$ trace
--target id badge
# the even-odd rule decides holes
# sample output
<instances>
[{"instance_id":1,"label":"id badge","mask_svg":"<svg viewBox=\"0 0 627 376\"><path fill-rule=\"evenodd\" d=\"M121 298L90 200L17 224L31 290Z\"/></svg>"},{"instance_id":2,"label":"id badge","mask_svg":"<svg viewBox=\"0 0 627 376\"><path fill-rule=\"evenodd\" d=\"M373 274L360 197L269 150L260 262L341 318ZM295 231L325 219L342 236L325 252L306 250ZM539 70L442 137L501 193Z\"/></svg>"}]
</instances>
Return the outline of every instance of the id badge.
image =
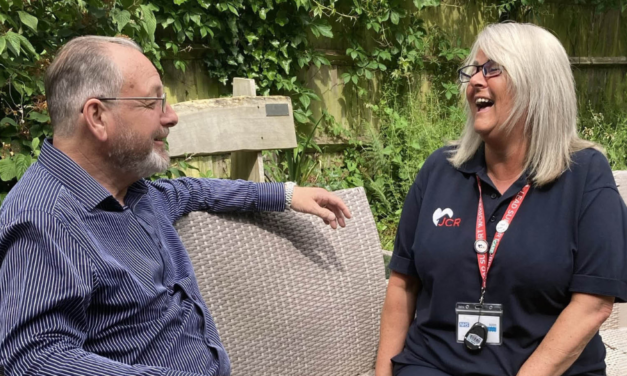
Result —
<instances>
[{"instance_id":1,"label":"id badge","mask_svg":"<svg viewBox=\"0 0 627 376\"><path fill-rule=\"evenodd\" d=\"M503 313L502 304L497 304L485 303L481 305L477 303L456 303L457 328L456 333L458 343L464 343L464 339L468 331L478 322L482 323L487 327L488 333L486 343L490 345L502 345L502 330L501 321Z\"/></svg>"}]
</instances>

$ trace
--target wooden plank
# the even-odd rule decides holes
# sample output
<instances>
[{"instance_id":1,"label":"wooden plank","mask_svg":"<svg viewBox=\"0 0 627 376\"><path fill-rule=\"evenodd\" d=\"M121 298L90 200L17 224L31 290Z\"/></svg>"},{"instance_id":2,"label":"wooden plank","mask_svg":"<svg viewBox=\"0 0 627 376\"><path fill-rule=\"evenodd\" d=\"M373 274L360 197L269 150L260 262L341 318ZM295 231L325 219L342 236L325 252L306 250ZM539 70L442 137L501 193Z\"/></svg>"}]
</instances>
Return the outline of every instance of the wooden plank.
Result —
<instances>
[{"instance_id":1,"label":"wooden plank","mask_svg":"<svg viewBox=\"0 0 627 376\"><path fill-rule=\"evenodd\" d=\"M233 97L240 96L247 96L256 97L256 88L254 79L237 78L233 78Z\"/></svg>"},{"instance_id":2,"label":"wooden plank","mask_svg":"<svg viewBox=\"0 0 627 376\"><path fill-rule=\"evenodd\" d=\"M263 161L261 151L236 151L231 153L231 180L241 179L258 182L264 182L265 178L263 170ZM256 87L254 79L233 78L233 97L243 96L247 96L252 98L256 97ZM288 109L289 120L293 118L291 113ZM263 134L258 136L263 140ZM266 109L266 117L269 116ZM292 121L292 130L294 128ZM265 133L265 137L269 136Z\"/></svg>"},{"instance_id":3,"label":"wooden plank","mask_svg":"<svg viewBox=\"0 0 627 376\"><path fill-rule=\"evenodd\" d=\"M179 124L171 129L168 139L170 150L170 155L174 157L189 154L205 155L229 153L235 151L254 151L296 148L296 140L291 101L289 97L279 97L243 97L210 99L177 103L172 106L179 116ZM282 104L288 106L288 116L266 116L266 104Z\"/></svg>"},{"instance_id":4,"label":"wooden plank","mask_svg":"<svg viewBox=\"0 0 627 376\"><path fill-rule=\"evenodd\" d=\"M627 57L623 56L617 56L615 57L570 57L569 59L572 65L580 66L591 65L589 66L608 65L627 65Z\"/></svg>"},{"instance_id":5,"label":"wooden plank","mask_svg":"<svg viewBox=\"0 0 627 376\"><path fill-rule=\"evenodd\" d=\"M234 180L240 179L257 182L264 182L265 180L263 165L262 152L247 152L241 151L231 153L231 171L230 178Z\"/></svg>"},{"instance_id":6,"label":"wooden plank","mask_svg":"<svg viewBox=\"0 0 627 376\"><path fill-rule=\"evenodd\" d=\"M202 60L186 60L185 63L187 67L185 73L175 68L173 60L164 60L162 63L164 70L164 74L163 81L168 98L169 104L193 100L214 98L219 96L219 82L209 77L207 73Z\"/></svg>"}]
</instances>

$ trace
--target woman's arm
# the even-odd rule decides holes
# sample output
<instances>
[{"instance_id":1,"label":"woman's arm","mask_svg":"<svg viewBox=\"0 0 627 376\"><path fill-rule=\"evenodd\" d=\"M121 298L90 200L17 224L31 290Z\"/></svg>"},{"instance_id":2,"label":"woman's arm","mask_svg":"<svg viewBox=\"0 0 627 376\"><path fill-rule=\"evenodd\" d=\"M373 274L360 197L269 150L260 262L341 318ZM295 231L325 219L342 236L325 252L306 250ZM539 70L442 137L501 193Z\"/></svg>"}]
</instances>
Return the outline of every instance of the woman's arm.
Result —
<instances>
[{"instance_id":1,"label":"woman's arm","mask_svg":"<svg viewBox=\"0 0 627 376\"><path fill-rule=\"evenodd\" d=\"M392 367L391 358L398 354L402 351L406 336L410 325L413 319L416 306L416 297L420 287L420 283L419 279L413 276L406 275L392 271L389 280L385 301L383 307L381 321L379 346L375 370L375 376L392 376Z\"/></svg>"},{"instance_id":2,"label":"woman's arm","mask_svg":"<svg viewBox=\"0 0 627 376\"><path fill-rule=\"evenodd\" d=\"M614 297L577 293L573 293L570 303L562 312L539 346L532 354L519 371L517 376L556 376L561 375L575 362L591 339L598 331L603 322L610 316L614 301Z\"/></svg>"}]
</instances>

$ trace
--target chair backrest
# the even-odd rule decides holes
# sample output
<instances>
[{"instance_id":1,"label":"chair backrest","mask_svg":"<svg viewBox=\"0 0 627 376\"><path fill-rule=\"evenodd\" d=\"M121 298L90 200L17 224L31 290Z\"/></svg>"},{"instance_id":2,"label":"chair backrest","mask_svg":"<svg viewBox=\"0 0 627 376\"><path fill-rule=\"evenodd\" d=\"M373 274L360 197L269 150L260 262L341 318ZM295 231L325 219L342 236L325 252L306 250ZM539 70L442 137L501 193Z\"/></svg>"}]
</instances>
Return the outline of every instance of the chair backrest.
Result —
<instances>
[{"instance_id":1,"label":"chair backrest","mask_svg":"<svg viewBox=\"0 0 627 376\"><path fill-rule=\"evenodd\" d=\"M310 376L354 376L373 370L377 350L380 314L386 287L383 259L376 226L363 189L356 188L334 192L352 209L353 217L344 229L333 230L314 217L293 212L224 214L192 213L175 224L191 258L202 294L214 318L222 340L231 360L233 376L255 375Z\"/></svg>"},{"instance_id":2,"label":"chair backrest","mask_svg":"<svg viewBox=\"0 0 627 376\"><path fill-rule=\"evenodd\" d=\"M624 304L614 304L613 311L610 317L606 321L601 328L602 331L610 329L627 328L627 307L624 306ZM627 171L614 171L614 177L620 193L624 201L627 202Z\"/></svg>"}]
</instances>

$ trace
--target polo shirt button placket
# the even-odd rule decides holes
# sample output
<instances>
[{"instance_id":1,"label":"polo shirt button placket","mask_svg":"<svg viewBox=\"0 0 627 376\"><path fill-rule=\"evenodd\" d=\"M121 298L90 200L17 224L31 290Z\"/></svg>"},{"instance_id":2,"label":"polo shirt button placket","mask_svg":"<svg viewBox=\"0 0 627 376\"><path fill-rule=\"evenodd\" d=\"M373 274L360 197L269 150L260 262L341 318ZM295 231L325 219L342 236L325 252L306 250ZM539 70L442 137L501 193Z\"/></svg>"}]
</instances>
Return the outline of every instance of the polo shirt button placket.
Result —
<instances>
[{"instance_id":1,"label":"polo shirt button placket","mask_svg":"<svg viewBox=\"0 0 627 376\"><path fill-rule=\"evenodd\" d=\"M492 193L490 197L492 198L490 199L495 199L499 196L495 193Z\"/></svg>"},{"instance_id":2,"label":"polo shirt button placket","mask_svg":"<svg viewBox=\"0 0 627 376\"><path fill-rule=\"evenodd\" d=\"M490 222L495 222L496 220L496 216L493 215L490 219Z\"/></svg>"}]
</instances>

